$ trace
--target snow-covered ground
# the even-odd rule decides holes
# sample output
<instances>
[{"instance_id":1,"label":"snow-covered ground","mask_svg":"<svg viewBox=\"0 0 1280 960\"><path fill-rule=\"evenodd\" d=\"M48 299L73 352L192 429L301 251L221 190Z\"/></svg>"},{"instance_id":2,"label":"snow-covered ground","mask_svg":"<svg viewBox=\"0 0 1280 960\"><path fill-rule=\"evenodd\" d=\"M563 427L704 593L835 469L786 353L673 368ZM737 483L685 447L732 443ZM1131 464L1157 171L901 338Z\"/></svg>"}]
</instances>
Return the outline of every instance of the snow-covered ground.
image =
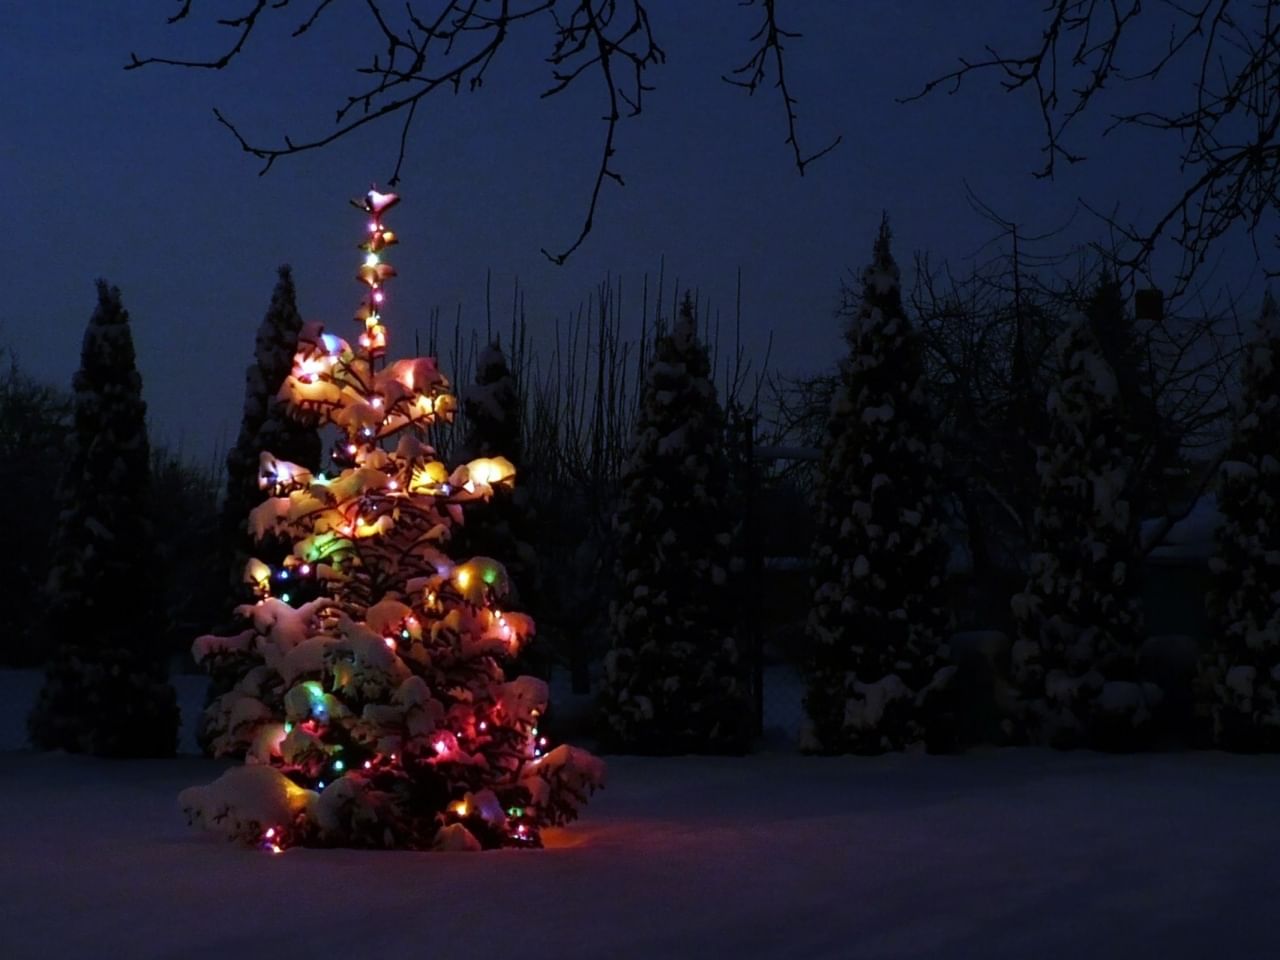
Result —
<instances>
[{"instance_id":1,"label":"snow-covered ground","mask_svg":"<svg viewBox=\"0 0 1280 960\"><path fill-rule=\"evenodd\" d=\"M239 849L188 830L174 800L180 788L214 778L220 764L190 756L168 761L118 762L20 751L22 718L36 687L32 673L0 674L0 958L29 958L479 958L958 957L966 958L1269 957L1280 951L1273 911L1280 889L1280 758L1199 753L1116 756L988 749L956 757L808 758L778 751L742 758L610 759L610 784L572 828L553 832L547 851L453 854L291 850L279 857ZM185 702L199 702L195 679L182 685Z\"/></svg>"}]
</instances>

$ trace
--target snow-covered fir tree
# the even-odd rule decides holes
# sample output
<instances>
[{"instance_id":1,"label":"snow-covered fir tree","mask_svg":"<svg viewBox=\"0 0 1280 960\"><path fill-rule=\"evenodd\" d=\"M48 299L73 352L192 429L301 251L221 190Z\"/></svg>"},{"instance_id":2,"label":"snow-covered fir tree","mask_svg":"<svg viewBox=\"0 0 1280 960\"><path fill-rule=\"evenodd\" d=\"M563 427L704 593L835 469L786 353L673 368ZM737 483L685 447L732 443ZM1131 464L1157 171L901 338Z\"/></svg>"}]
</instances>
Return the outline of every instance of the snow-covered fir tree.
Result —
<instances>
[{"instance_id":1,"label":"snow-covered fir tree","mask_svg":"<svg viewBox=\"0 0 1280 960\"><path fill-rule=\"evenodd\" d=\"M724 416L717 399L707 349L698 341L694 304L687 296L671 331L658 337L642 389L632 448L622 470L622 492L612 524L616 540L616 595L610 606L610 642L601 699L601 741L609 750L646 753L743 752L752 733L749 702L738 648L736 590L742 563L737 551L728 464L724 448Z\"/></svg>"},{"instance_id":2,"label":"snow-covered fir tree","mask_svg":"<svg viewBox=\"0 0 1280 960\"><path fill-rule=\"evenodd\" d=\"M254 535L287 535L293 550L278 567L251 558L244 573L259 599L239 610L250 626L235 635L200 637L193 648L197 661L211 667L224 657L249 658L254 666L213 705L216 753L246 752L246 762L207 786L190 788L179 798L191 821L274 852L298 844L462 850L539 844L542 827L571 820L604 776L600 760L567 744L552 748L538 724L547 707L547 685L528 675L508 680L503 667L535 631L532 618L506 608L510 579L502 563L481 555L456 563L445 551L464 509L514 481L514 467L502 457L478 458L450 470L425 441L429 427L452 420L456 405L447 381L430 357L385 362L386 332L382 319L386 281L396 274L384 253L397 239L380 218L399 198L371 190L363 204L369 219L359 278L369 290L357 317L363 328L354 345L312 323L303 328L292 368L281 391L296 411L337 427L336 475L318 474L264 452L259 479L272 496L250 513Z\"/></svg>"},{"instance_id":3,"label":"snow-covered fir tree","mask_svg":"<svg viewBox=\"0 0 1280 960\"><path fill-rule=\"evenodd\" d=\"M1239 412L1221 473L1217 499L1223 520L1217 532L1217 549L1209 564L1213 581L1208 604L1214 629L1201 664L1199 690L1208 735L1214 745L1235 751L1280 751L1280 306L1267 294L1256 334L1247 352Z\"/></svg>"},{"instance_id":4,"label":"snow-covered fir tree","mask_svg":"<svg viewBox=\"0 0 1280 960\"><path fill-rule=\"evenodd\" d=\"M234 584L240 584L244 563L252 555L278 564L288 552L289 544L254 543L248 531L247 518L251 510L266 499L267 494L258 484L259 458L264 451L313 471L319 467L321 444L315 426L289 414L288 406L278 395L291 370L302 326L291 269L285 264L278 268L278 278L268 308L256 333L254 361L246 370L243 412L238 436L226 459L227 483L222 512L229 553L228 566ZM236 602L245 599L238 586L232 593Z\"/></svg>"},{"instance_id":5,"label":"snow-covered fir tree","mask_svg":"<svg viewBox=\"0 0 1280 960\"><path fill-rule=\"evenodd\" d=\"M459 456L465 460L502 455L514 465L522 481L517 487L499 486L487 502L476 504L466 512L465 523L454 532L458 551L497 558L507 567L513 584L518 585L515 609L536 613L539 590L539 570L532 538L534 518L528 490L528 472L525 468L522 407L519 386L499 342L487 345L477 356L475 381L462 389L461 396L466 428ZM517 669L545 676L547 667L534 642L521 649Z\"/></svg>"},{"instance_id":6,"label":"snow-covered fir tree","mask_svg":"<svg viewBox=\"0 0 1280 960\"><path fill-rule=\"evenodd\" d=\"M285 539L269 537L257 543L248 530L249 512L269 496L259 485L259 458L264 451L313 471L319 467L321 444L315 425L292 415L279 393L291 370L302 324L290 267L281 265L267 311L257 330L253 363L246 369L242 419L237 439L226 458L226 490L221 512L222 566L227 572L227 610L252 598L241 574L251 555L278 566L290 552L291 544ZM247 661L225 656L211 676L209 704L230 690L252 665ZM198 725L197 738L203 748L210 752L212 740L218 735L216 714L206 711Z\"/></svg>"},{"instance_id":7,"label":"snow-covered fir tree","mask_svg":"<svg viewBox=\"0 0 1280 960\"><path fill-rule=\"evenodd\" d=\"M1177 493L1176 471L1180 464L1181 442L1176 424L1161 410L1158 402L1159 384L1147 340L1149 332L1128 308L1120 280L1104 271L1085 306L1085 313L1102 356L1115 374L1121 410L1126 422L1125 429L1136 441L1131 452L1134 459L1131 502L1141 517L1164 515L1170 509Z\"/></svg>"},{"instance_id":8,"label":"snow-covered fir tree","mask_svg":"<svg viewBox=\"0 0 1280 960\"><path fill-rule=\"evenodd\" d=\"M495 341L485 346L477 356L474 382L461 390L466 427L461 453L467 459L501 455L518 465L523 459L523 436L519 386L500 343Z\"/></svg>"},{"instance_id":9,"label":"snow-covered fir tree","mask_svg":"<svg viewBox=\"0 0 1280 960\"><path fill-rule=\"evenodd\" d=\"M806 705L809 721L802 745L810 751L874 753L911 747L949 748L953 726L948 720L948 686L955 668L945 663L950 619L944 595L948 551L941 524L941 450L926 395L921 340L906 318L901 299L899 271L890 249L891 235L886 217L881 224L859 291L845 290L847 357L843 360L826 433L817 494L818 530L814 548L814 598L808 625L811 648Z\"/></svg>"},{"instance_id":10,"label":"snow-covered fir tree","mask_svg":"<svg viewBox=\"0 0 1280 960\"><path fill-rule=\"evenodd\" d=\"M1085 746L1103 749L1129 749L1141 745L1149 734L1155 688L1138 682L1138 649L1145 636L1140 588L1139 518L1131 500L1136 438L1132 435L1114 371L1106 361L1087 317L1078 314L1054 344L1059 373L1048 399L1049 439L1036 453L1040 487L1034 545L1027 584L1011 601L1018 635L1012 650L1012 677L1021 709L1015 736L1063 748Z\"/></svg>"},{"instance_id":11,"label":"snow-covered fir tree","mask_svg":"<svg viewBox=\"0 0 1280 960\"><path fill-rule=\"evenodd\" d=\"M42 642L44 611L42 592L49 570L51 544L49 533L55 526L59 507L49 492L56 490L69 445L72 405L69 393L36 382L23 373L12 359L0 352L0 485L23 509L11 512L5 525L11 539L23 548L4 551L0 558L0 583L6 584L5 631L0 641L0 666L26 667L39 665L48 653Z\"/></svg>"},{"instance_id":12,"label":"snow-covered fir tree","mask_svg":"<svg viewBox=\"0 0 1280 960\"><path fill-rule=\"evenodd\" d=\"M154 545L148 514L150 461L141 378L137 370L129 320L118 290L99 280L96 307L85 332L80 367L73 379L74 407L71 443L57 495L60 511L54 534L45 634L52 647L44 684L28 723L32 741L37 747L116 756L159 756L173 753L177 743L178 713L174 691L168 680L161 625L151 586L156 577Z\"/></svg>"}]
</instances>

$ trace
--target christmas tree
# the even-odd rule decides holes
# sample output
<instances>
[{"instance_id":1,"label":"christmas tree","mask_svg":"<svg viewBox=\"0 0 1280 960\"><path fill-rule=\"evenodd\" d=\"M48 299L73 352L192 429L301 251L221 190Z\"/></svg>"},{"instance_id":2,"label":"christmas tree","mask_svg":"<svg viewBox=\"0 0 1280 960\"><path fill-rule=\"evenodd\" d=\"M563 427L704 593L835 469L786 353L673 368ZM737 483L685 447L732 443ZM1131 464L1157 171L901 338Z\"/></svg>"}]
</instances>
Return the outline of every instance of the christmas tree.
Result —
<instances>
[{"instance_id":1,"label":"christmas tree","mask_svg":"<svg viewBox=\"0 0 1280 960\"><path fill-rule=\"evenodd\" d=\"M1209 565L1213 581L1209 604L1215 631L1201 663L1200 694L1210 742L1222 748L1245 751L1280 751L1280 572L1280 364L1280 308L1270 295L1266 296L1258 330L1247 354L1239 414L1222 468L1218 500L1223 519L1217 533L1217 550Z\"/></svg>"},{"instance_id":2,"label":"christmas tree","mask_svg":"<svg viewBox=\"0 0 1280 960\"><path fill-rule=\"evenodd\" d=\"M602 742L611 750L651 753L743 752L748 745L752 720L736 640L735 574L742 568L735 548L728 466L724 449L724 416L718 402L706 348L698 340L692 302L687 297L672 331L658 338L642 390L633 446L623 467L621 502L615 515L617 595L611 605L611 641L601 702L603 717Z\"/></svg>"},{"instance_id":3,"label":"christmas tree","mask_svg":"<svg viewBox=\"0 0 1280 960\"><path fill-rule=\"evenodd\" d=\"M150 454L141 389L128 317L117 289L99 280L96 307L84 336L80 367L73 379L74 402L72 443L57 495L60 511L54 537L45 634L55 644L39 699L28 721L32 742L39 747L114 756L155 756L171 754L176 747L178 715L174 690L169 684L154 593L146 588L155 575L154 541L147 513L150 484Z\"/></svg>"},{"instance_id":4,"label":"christmas tree","mask_svg":"<svg viewBox=\"0 0 1280 960\"><path fill-rule=\"evenodd\" d=\"M255 535L287 535L294 547L279 567L250 559L245 574L259 599L241 610L252 626L237 635L201 637L194 646L198 662L248 654L258 663L215 705L221 716L218 752L247 748L246 762L209 786L185 790L180 800L191 821L274 851L298 844L440 849L539 846L542 827L569 821L602 780L603 765L588 753L568 746L550 747L538 725L547 703L546 683L526 676L507 681L502 665L534 633L532 619L502 607L512 587L502 563L482 556L455 563L444 550L464 508L514 480L511 464L501 457L479 458L450 471L425 441L426 428L452 419L456 403L433 359L417 358L385 363L386 332L381 313L393 267L383 257L397 236L382 223L397 195L371 191L360 205L370 219L358 276L369 292L355 317L362 330L354 346L315 323L303 327L292 370L281 391L297 414L338 428L334 474L317 474L264 452L259 477L272 496L250 514Z\"/></svg>"},{"instance_id":5,"label":"christmas tree","mask_svg":"<svg viewBox=\"0 0 1280 960\"><path fill-rule=\"evenodd\" d=\"M939 749L950 745L946 689L955 668L944 663L949 617L943 593L948 552L940 521L941 449L933 438L935 421L926 400L921 340L906 319L901 300L899 272L890 250L888 219L882 221L858 300L847 297L845 311L851 315L845 336L851 351L843 363L825 438L818 492L818 533L814 550L814 601L808 625L812 648L806 703L810 724L802 746L811 751L875 753L918 745Z\"/></svg>"},{"instance_id":6,"label":"christmas tree","mask_svg":"<svg viewBox=\"0 0 1280 960\"><path fill-rule=\"evenodd\" d=\"M241 576L246 561L253 555L273 566L281 565L293 546L286 538L269 537L255 543L248 529L247 515L269 495L259 484L259 460L264 451L315 472L319 465L322 444L314 425L289 414L287 403L278 394L291 371L302 325L290 268L281 265L268 309L256 333L254 361L246 370L243 414L237 441L226 457L226 492L221 511L223 563L228 573L228 610L252 598ZM250 657L219 657L209 688L210 704L228 692L253 665ZM207 752L220 734L218 711L206 709L199 726L197 738Z\"/></svg>"},{"instance_id":7,"label":"christmas tree","mask_svg":"<svg viewBox=\"0 0 1280 960\"><path fill-rule=\"evenodd\" d=\"M1011 600L1019 637L1012 650L1013 680L1021 701L1026 738L1059 747L1088 746L1106 749L1125 749L1140 745L1149 732L1150 706L1157 690L1137 681L1137 656L1144 632L1139 575L1138 516L1132 498L1135 445L1114 372L1105 359L1086 316L1077 316L1055 343L1060 377L1049 398L1050 441L1037 452L1040 498L1035 517L1037 541L1025 590Z\"/></svg>"}]
</instances>

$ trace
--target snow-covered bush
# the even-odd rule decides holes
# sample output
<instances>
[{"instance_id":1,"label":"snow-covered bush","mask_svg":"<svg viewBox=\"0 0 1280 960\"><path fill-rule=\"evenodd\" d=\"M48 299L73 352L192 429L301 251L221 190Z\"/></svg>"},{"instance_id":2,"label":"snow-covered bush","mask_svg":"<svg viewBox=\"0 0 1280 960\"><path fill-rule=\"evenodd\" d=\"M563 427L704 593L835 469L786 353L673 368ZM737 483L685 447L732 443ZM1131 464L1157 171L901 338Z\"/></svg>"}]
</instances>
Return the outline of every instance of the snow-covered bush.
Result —
<instances>
[{"instance_id":1,"label":"snow-covered bush","mask_svg":"<svg viewBox=\"0 0 1280 960\"><path fill-rule=\"evenodd\" d=\"M96 307L84 336L80 367L74 377L73 434L57 496L60 510L54 536L45 635L52 645L45 682L29 721L31 740L38 747L119 756L153 756L173 753L177 741L178 713L174 691L168 681L160 622L152 588L156 561L149 517L150 461L141 379L137 370L128 314L121 302L119 290L99 280Z\"/></svg>"},{"instance_id":2,"label":"snow-covered bush","mask_svg":"<svg viewBox=\"0 0 1280 960\"><path fill-rule=\"evenodd\" d=\"M814 548L814 598L809 620L811 655L806 706L811 724L802 746L813 751L874 753L920 745L940 749L950 745L946 689L955 668L945 663L945 642L950 620L943 594L948 548L942 534L939 496L941 453L924 388L921 342L906 318L901 301L899 271L890 251L890 232L885 219L875 241L872 261L863 273L860 296L845 290L849 354L843 361L824 442L817 496L818 533Z\"/></svg>"},{"instance_id":3,"label":"snow-covered bush","mask_svg":"<svg viewBox=\"0 0 1280 960\"><path fill-rule=\"evenodd\" d=\"M1086 746L1117 750L1139 745L1148 733L1155 688L1138 681L1137 657L1144 635L1140 588L1139 517L1130 500L1135 438L1129 433L1115 374L1104 359L1087 318L1079 315L1055 344L1061 377L1049 396L1050 442L1036 452L1041 497L1036 514L1036 537L1026 588L1011 600L1018 636L1012 650L1012 676L1020 701L1017 736L1061 747Z\"/></svg>"},{"instance_id":4,"label":"snow-covered bush","mask_svg":"<svg viewBox=\"0 0 1280 960\"><path fill-rule=\"evenodd\" d=\"M432 358L381 362L387 339L380 312L392 268L381 257L395 238L379 219L396 197L371 191L364 204L371 220L359 277L370 290L358 316L365 326L355 347L314 323L305 326L282 395L298 413L336 426L343 436L334 451L345 468L331 477L263 453L259 480L271 496L249 514L254 536L286 536L293 551L276 567L251 558L244 574L258 601L240 608L248 627L234 635L200 637L192 651L204 666L236 661L241 679L210 706L209 740L217 753L245 753L247 764L270 767L271 774L232 770L212 786L185 791L180 803L192 821L274 850L298 844L457 849L539 845L541 827L568 821L603 778L603 764L585 751L550 746L538 724L547 707L547 684L529 676L508 680L503 666L535 632L532 619L507 607L513 585L502 563L481 555L456 564L445 551L465 508L513 481L514 468L502 457L479 458L450 470L423 439L428 428L452 420L456 401Z\"/></svg>"},{"instance_id":5,"label":"snow-covered bush","mask_svg":"<svg viewBox=\"0 0 1280 960\"><path fill-rule=\"evenodd\" d=\"M724 416L717 399L706 347L699 342L693 305L687 296L672 330L658 338L642 390L632 449L623 469L621 500L612 523L616 541L616 594L611 605L610 642L601 701L601 741L611 750L652 753L741 752L747 748L751 726L743 666L738 651L734 597L742 559L737 554L727 458L724 451Z\"/></svg>"},{"instance_id":6,"label":"snow-covered bush","mask_svg":"<svg viewBox=\"0 0 1280 960\"><path fill-rule=\"evenodd\" d=\"M1214 744L1232 750L1280 750L1280 361L1280 306L1268 295L1245 363L1243 392L1229 449L1221 471L1218 499L1222 520L1217 532L1216 551L1210 562L1212 582L1209 604L1214 633L1201 664L1199 690L1209 736Z\"/></svg>"}]
</instances>

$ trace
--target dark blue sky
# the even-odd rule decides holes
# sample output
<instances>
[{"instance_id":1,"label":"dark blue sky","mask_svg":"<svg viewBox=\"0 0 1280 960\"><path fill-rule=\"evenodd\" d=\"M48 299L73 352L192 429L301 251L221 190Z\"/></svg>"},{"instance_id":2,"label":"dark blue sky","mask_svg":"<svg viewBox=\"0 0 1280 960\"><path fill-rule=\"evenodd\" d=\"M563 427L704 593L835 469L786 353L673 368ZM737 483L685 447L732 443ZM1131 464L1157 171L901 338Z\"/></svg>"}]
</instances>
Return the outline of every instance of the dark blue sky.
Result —
<instances>
[{"instance_id":1,"label":"dark blue sky","mask_svg":"<svg viewBox=\"0 0 1280 960\"><path fill-rule=\"evenodd\" d=\"M965 202L964 181L1004 214L1039 229L1066 221L1079 195L1140 218L1172 184L1173 160L1127 132L1090 146L1091 160L1050 182L1035 180L1038 121L1028 102L999 95L993 80L906 106L894 101L982 44L1035 35L1040 5L1029 0L811 0L783 5L783 24L806 34L790 47L789 79L800 103L801 136L813 150L840 132L845 143L799 178L791 163L781 111L772 88L748 98L718 78L744 58L759 14L730 0L652 0L653 28L667 55L641 117L621 126L616 165L628 181L624 190L605 186L594 232L564 268L549 264L538 249L564 247L575 237L602 135L600 93L590 82L562 97L542 101L549 38L535 25L536 43L513 42L479 93L428 100L420 111L400 189L406 200L387 220L402 236L388 316L393 350L412 350L412 331L434 307L483 328L485 270L491 269L500 305L518 275L535 333L576 307L607 273L638 297L641 277L659 265L731 314L737 270L742 269L745 342L754 351L775 333L774 367L786 372L816 371L839 351L839 328L831 316L842 275L865 262L882 208L892 217L899 260L908 273L913 250L960 260L993 233ZM226 31L209 26L212 14L175 28L163 21L178 5L67 0L57 4L23 4L6 12L0 48L9 91L0 103L0 167L8 226L0 236L6 300L0 308L0 340L35 377L66 384L75 366L98 275L120 286L131 314L155 437L203 457L235 432L246 362L280 262L293 264L304 315L347 335L360 290L353 279L362 222L346 201L391 171L398 126L380 125L322 152L282 161L265 177L211 116L215 104L260 140L324 129L366 55L364 7L340 4L302 41L285 42L293 12L226 71L122 70L129 54L192 55L220 51ZM1075 240L1101 236L1096 224L1080 216L1071 231ZM212 3L218 15L238 14L243 3Z\"/></svg>"}]
</instances>

